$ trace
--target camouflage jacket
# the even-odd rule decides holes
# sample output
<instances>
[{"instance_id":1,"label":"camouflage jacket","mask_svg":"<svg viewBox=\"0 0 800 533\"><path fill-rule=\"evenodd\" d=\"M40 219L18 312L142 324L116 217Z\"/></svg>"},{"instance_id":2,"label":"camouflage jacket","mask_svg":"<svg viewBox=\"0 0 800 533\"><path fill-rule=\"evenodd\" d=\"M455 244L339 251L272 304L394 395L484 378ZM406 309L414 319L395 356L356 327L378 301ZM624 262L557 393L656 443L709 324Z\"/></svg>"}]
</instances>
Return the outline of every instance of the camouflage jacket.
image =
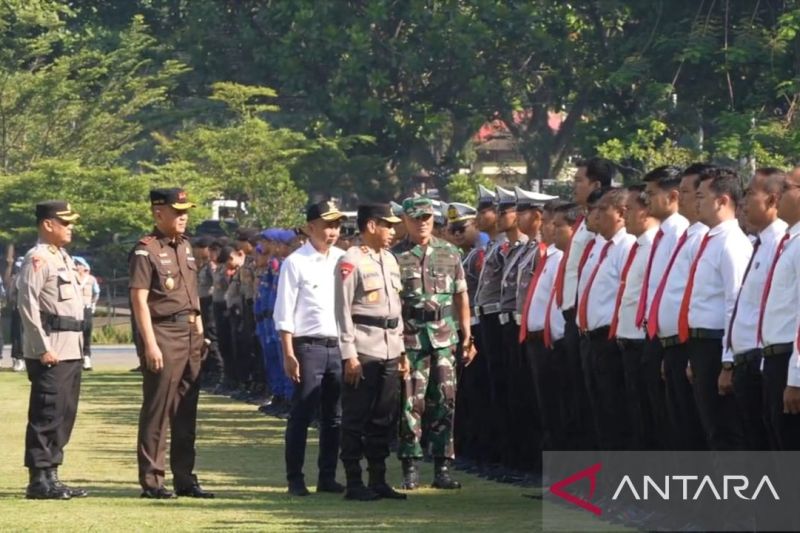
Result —
<instances>
[{"instance_id":1,"label":"camouflage jacket","mask_svg":"<svg viewBox=\"0 0 800 533\"><path fill-rule=\"evenodd\" d=\"M400 270L402 285L401 298L403 303L404 333L405 346L407 350L423 349L423 335L427 335L430 345L434 348L445 348L457 343L458 339L453 307L453 295L468 291L459 249L441 239L431 237L429 244L425 248L405 239L391 249L397 259ZM438 319L425 321L418 318L422 313L443 314Z\"/></svg>"}]
</instances>

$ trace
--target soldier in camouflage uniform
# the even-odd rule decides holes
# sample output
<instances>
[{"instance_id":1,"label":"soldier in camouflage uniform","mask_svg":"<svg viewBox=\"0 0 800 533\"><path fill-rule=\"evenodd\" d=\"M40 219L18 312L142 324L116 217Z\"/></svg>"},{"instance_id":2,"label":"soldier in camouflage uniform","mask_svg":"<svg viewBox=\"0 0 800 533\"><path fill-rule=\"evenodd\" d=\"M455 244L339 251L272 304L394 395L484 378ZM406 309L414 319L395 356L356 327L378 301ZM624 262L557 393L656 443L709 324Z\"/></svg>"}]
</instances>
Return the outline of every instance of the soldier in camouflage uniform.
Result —
<instances>
[{"instance_id":1,"label":"soldier in camouflage uniform","mask_svg":"<svg viewBox=\"0 0 800 533\"><path fill-rule=\"evenodd\" d=\"M455 349L458 342L457 330L470 331L470 313L466 282L459 251L453 246L432 236L433 222L433 207L429 198L410 198L403 202L408 237L391 249L398 259L403 287L401 294L403 303L404 341L410 373L404 380L402 392L402 412L398 455L402 462L405 489L412 490L419 486L419 478L416 462L424 456L420 442L424 429L435 460L434 488L451 489L459 488L460 484L449 476L449 464L454 456L452 433L455 402ZM462 342L465 364L470 364L476 353L472 336L466 336ZM428 424L422 428L423 415ZM434 387L428 387L429 379L433 381Z\"/></svg>"}]
</instances>

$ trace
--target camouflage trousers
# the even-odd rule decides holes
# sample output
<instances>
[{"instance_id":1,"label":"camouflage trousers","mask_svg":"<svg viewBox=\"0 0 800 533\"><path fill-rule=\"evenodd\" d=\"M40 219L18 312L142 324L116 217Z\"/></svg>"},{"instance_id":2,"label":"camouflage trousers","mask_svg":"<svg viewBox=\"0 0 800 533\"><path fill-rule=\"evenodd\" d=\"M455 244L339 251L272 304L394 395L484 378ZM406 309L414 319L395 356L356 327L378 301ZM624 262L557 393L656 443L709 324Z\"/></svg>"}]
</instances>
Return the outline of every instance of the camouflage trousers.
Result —
<instances>
[{"instance_id":1,"label":"camouflage trousers","mask_svg":"<svg viewBox=\"0 0 800 533\"><path fill-rule=\"evenodd\" d=\"M426 439L434 458L454 458L453 435L453 423L455 408L456 381L454 347L435 349L425 343L422 350L408 350L407 355L410 366L410 375L403 381L402 394L402 413L400 421L400 439L398 453L399 458L423 458L421 443L424 430Z\"/></svg>"}]
</instances>

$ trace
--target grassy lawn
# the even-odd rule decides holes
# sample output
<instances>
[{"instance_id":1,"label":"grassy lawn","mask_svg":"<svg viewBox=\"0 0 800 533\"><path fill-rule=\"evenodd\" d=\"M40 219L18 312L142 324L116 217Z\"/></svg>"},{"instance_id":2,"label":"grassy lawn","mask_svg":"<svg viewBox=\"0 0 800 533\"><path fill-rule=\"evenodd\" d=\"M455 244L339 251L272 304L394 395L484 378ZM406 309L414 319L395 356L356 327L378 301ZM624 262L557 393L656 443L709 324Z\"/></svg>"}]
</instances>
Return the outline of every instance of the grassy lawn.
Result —
<instances>
[{"instance_id":1,"label":"grassy lawn","mask_svg":"<svg viewBox=\"0 0 800 533\"><path fill-rule=\"evenodd\" d=\"M498 484L458 473L464 487L461 491L444 492L427 489L414 492L406 502L382 501L373 503L347 502L337 495L315 495L302 499L285 495L283 461L283 422L257 414L254 407L218 397L201 396L197 472L205 487L218 493L216 500L202 501L186 498L164 502L140 500L134 451L141 377L122 368L102 367L92 373L85 373L79 415L71 442L66 451L66 461L60 472L63 480L90 489L90 498L65 502L42 502L24 500L27 472L22 465L28 390L27 377L4 370L0 374L0 425L3 437L0 449L0 531L45 530L55 531L236 530L444 531L467 530L533 531L542 529L540 490ZM310 445L307 462L308 482L314 487L316 447ZM390 459L390 482L398 483L399 469L396 459ZM429 482L432 474L430 465L423 466L424 479ZM576 516L573 529L580 529L580 514Z\"/></svg>"}]
</instances>

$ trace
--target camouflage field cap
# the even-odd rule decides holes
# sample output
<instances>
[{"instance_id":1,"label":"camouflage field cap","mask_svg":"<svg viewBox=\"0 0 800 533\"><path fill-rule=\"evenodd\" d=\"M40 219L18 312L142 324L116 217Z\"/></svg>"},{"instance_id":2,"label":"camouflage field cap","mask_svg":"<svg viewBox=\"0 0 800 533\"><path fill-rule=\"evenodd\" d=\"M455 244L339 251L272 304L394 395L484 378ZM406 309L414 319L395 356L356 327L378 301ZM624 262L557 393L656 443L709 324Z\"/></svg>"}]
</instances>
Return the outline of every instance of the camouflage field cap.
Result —
<instances>
[{"instance_id":1,"label":"camouflage field cap","mask_svg":"<svg viewBox=\"0 0 800 533\"><path fill-rule=\"evenodd\" d=\"M422 218L434 215L434 210L432 200L425 197L417 197L415 198L408 198L403 201L403 210L406 215L412 218Z\"/></svg>"}]
</instances>

